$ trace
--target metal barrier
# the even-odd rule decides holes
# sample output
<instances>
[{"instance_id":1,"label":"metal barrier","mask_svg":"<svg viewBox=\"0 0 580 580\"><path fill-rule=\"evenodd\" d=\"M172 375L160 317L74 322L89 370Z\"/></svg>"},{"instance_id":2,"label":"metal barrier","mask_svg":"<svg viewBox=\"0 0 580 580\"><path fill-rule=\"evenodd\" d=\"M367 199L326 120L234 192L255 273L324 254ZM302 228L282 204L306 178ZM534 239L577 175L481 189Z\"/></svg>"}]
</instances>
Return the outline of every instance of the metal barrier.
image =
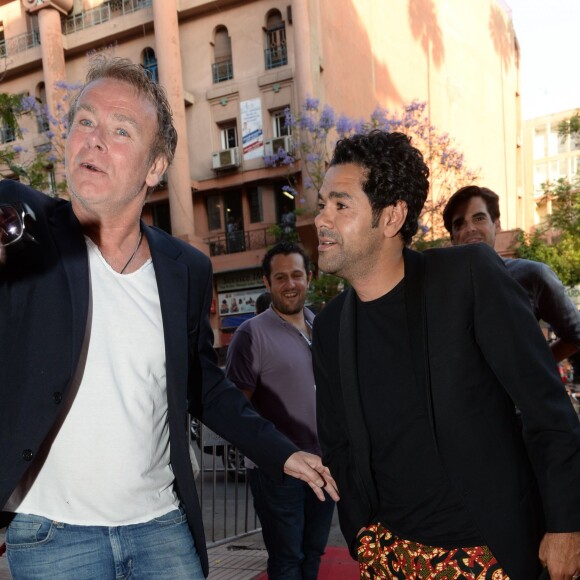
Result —
<instances>
[{"instance_id":1,"label":"metal barrier","mask_svg":"<svg viewBox=\"0 0 580 580\"><path fill-rule=\"evenodd\" d=\"M193 418L191 424L191 436L200 469L196 482L200 499L208 547L219 545L257 532L261 530L258 518L253 507L253 500L247 479L243 455L219 436Z\"/></svg>"}]
</instances>

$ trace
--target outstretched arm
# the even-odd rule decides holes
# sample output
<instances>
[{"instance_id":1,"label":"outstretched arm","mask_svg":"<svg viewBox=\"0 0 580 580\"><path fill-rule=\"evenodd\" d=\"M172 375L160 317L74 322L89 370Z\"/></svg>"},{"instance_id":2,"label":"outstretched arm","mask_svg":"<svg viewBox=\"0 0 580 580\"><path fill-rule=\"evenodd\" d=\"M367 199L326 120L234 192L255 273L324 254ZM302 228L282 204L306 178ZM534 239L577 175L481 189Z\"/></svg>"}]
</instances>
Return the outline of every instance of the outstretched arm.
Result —
<instances>
[{"instance_id":1,"label":"outstretched arm","mask_svg":"<svg viewBox=\"0 0 580 580\"><path fill-rule=\"evenodd\" d=\"M314 492L321 501L326 500L322 490L326 490L329 496L335 501L339 501L338 489L335 481L331 475L329 469L323 465L320 457L303 451L298 451L291 455L284 464L284 470L285 474L302 480L309 484Z\"/></svg>"}]
</instances>

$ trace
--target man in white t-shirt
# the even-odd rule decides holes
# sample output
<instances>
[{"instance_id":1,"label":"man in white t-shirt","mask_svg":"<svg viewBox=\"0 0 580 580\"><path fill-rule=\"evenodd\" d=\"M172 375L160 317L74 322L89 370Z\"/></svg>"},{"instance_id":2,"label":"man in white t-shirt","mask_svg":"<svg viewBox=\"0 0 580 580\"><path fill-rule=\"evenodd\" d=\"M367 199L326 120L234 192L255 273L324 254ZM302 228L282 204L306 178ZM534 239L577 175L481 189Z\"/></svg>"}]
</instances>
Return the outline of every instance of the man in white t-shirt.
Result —
<instances>
[{"instance_id":1,"label":"man in white t-shirt","mask_svg":"<svg viewBox=\"0 0 580 580\"><path fill-rule=\"evenodd\" d=\"M145 224L139 218L147 195L159 182L173 158L177 137L163 88L149 79L143 69L127 60L100 58L93 62L85 85L71 107L65 157L70 202L46 196L14 182L0 181L0 201L21 228L2 236L2 263L0 267L0 502L3 523L10 522L6 537L8 562L14 580L46 577L84 579L123 577L142 578L199 579L209 574L201 514L190 463L187 418L188 410L281 481L284 473L307 481L322 500L324 487L336 500L335 484L318 456L302 452L256 413L246 399L217 367L208 315L213 294L210 259L187 244Z\"/></svg>"}]
</instances>

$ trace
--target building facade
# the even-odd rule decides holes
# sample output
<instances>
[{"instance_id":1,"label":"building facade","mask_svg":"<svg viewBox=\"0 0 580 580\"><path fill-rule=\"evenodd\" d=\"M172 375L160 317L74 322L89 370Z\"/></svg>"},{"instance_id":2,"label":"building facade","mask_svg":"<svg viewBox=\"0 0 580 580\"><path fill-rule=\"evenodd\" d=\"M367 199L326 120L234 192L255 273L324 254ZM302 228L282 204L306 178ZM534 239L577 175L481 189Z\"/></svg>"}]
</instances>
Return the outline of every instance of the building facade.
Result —
<instances>
[{"instance_id":1,"label":"building facade","mask_svg":"<svg viewBox=\"0 0 580 580\"><path fill-rule=\"evenodd\" d=\"M524 121L524 150L526 151L524 181L530 215L533 224L540 224L551 212L551 199L545 192L543 185L547 183L555 184L560 178L572 182L580 176L580 138L572 136L567 136L563 138L558 135L558 125L575 114L576 110L568 110Z\"/></svg>"},{"instance_id":2,"label":"building facade","mask_svg":"<svg viewBox=\"0 0 580 580\"><path fill-rule=\"evenodd\" d=\"M269 167L263 157L281 148L292 151L292 138L285 111L298 111L309 96L354 119L368 119L377 105L396 112L413 99L426 102L429 122L452 136L470 167L479 170L481 183L500 193L503 227L527 229L529 213L524 208L519 91L519 54L508 7L500 0L233 0L0 0L0 72L3 92L32 95L56 116L63 97L59 81L82 82L90 52L103 51L141 63L167 89L179 135L178 151L163 188L153 194L144 212L145 219L173 232L210 255L214 265L216 294L211 316L218 347L227 344L232 329L253 310L253 301L262 289L259 265L267 247L275 241L284 214L297 209L296 233L316 261L316 235L313 224L317 192L305 186L300 158L289 166ZM22 147L28 151L46 144L46 119L26 119ZM296 197L283 191L291 176L301 194ZM9 147L13 136L2 134L2 139Z\"/></svg>"}]
</instances>

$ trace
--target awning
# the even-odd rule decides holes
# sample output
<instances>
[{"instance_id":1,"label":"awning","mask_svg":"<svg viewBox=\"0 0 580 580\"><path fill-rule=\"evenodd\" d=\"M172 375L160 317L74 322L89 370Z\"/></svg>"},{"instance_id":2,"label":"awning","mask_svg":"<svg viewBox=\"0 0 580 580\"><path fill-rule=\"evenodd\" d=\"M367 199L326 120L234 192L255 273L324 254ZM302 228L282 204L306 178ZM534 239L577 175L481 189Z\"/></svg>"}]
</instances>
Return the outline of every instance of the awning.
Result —
<instances>
[{"instance_id":1,"label":"awning","mask_svg":"<svg viewBox=\"0 0 580 580\"><path fill-rule=\"evenodd\" d=\"M221 325L222 329L227 328L236 328L242 324L245 321L255 316L255 313L242 313L244 314L224 316L221 319Z\"/></svg>"}]
</instances>

